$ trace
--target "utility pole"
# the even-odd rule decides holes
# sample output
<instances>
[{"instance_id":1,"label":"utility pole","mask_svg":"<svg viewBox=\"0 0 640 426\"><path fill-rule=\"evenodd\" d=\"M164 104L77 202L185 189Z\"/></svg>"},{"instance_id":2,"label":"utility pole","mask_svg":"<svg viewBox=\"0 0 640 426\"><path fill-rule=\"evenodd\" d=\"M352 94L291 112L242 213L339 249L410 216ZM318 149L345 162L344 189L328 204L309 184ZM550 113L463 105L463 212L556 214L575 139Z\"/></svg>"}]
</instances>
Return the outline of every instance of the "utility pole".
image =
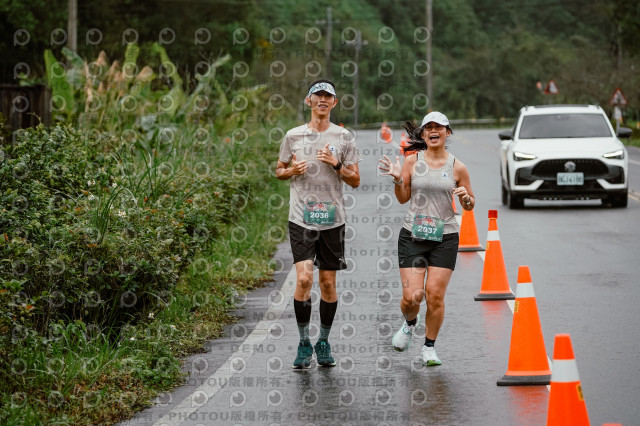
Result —
<instances>
[{"instance_id":1,"label":"utility pole","mask_svg":"<svg viewBox=\"0 0 640 426\"><path fill-rule=\"evenodd\" d=\"M358 114L359 104L358 97L359 75L359 56L362 45L362 38L361 31L357 30L356 34L355 57L356 70L354 77L354 95L355 99L354 118L354 126L358 126Z\"/></svg>"},{"instance_id":2,"label":"utility pole","mask_svg":"<svg viewBox=\"0 0 640 426\"><path fill-rule=\"evenodd\" d=\"M327 6L327 21L326 42L325 55L326 55L325 59L326 75L328 79L331 79L331 61L332 39L332 8Z\"/></svg>"},{"instance_id":3,"label":"utility pole","mask_svg":"<svg viewBox=\"0 0 640 426\"><path fill-rule=\"evenodd\" d=\"M326 24L326 33L325 56L325 65L326 73L325 71L326 78L331 78L331 62L332 40L332 24L335 22L332 18L332 8L327 6L327 18L320 20L315 20L315 24ZM336 24L340 22L339 20L335 20Z\"/></svg>"},{"instance_id":4,"label":"utility pole","mask_svg":"<svg viewBox=\"0 0 640 426\"><path fill-rule=\"evenodd\" d=\"M432 0L426 0L426 13L428 36L426 48L426 59L429 69L429 71L426 76L426 89L428 101L428 111L433 110L432 105L432 80L433 70L431 54L432 34L433 27L432 12Z\"/></svg>"},{"instance_id":5,"label":"utility pole","mask_svg":"<svg viewBox=\"0 0 640 426\"><path fill-rule=\"evenodd\" d=\"M68 39L67 46L71 51L76 52L77 50L77 0L68 0L68 23L67 27Z\"/></svg>"},{"instance_id":6,"label":"utility pole","mask_svg":"<svg viewBox=\"0 0 640 426\"><path fill-rule=\"evenodd\" d=\"M622 67L622 45L621 36L622 30L620 24L618 24L617 31L617 43L618 47L617 52L617 68L618 74L620 77L620 74ZM619 80L621 78L619 77L618 77Z\"/></svg>"}]
</instances>

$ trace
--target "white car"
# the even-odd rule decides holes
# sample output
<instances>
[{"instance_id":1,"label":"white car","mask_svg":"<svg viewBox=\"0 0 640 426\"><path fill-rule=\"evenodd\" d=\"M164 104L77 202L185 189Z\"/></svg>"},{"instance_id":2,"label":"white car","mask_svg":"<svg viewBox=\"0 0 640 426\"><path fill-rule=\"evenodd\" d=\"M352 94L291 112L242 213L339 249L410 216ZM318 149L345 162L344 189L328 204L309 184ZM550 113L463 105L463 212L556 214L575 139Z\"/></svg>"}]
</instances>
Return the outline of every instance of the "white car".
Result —
<instances>
[{"instance_id":1,"label":"white car","mask_svg":"<svg viewBox=\"0 0 640 426\"><path fill-rule=\"evenodd\" d=\"M621 127L616 134L605 112L601 107L593 105L545 105L523 107L513 128L499 133L501 141L501 159L502 203L512 208L523 208L525 198L549 200L566 199L599 199L616 207L626 207L628 200L628 158L625 146L617 137L630 137L631 129Z\"/></svg>"}]
</instances>

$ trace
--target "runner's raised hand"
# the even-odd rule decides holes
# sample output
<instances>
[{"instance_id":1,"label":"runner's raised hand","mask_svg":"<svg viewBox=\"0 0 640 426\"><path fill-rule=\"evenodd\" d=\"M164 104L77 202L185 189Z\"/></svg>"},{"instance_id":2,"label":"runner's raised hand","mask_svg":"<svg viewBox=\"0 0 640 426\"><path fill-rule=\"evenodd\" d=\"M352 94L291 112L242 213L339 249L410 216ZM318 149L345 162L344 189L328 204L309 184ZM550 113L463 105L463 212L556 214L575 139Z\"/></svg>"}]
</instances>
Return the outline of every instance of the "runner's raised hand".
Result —
<instances>
[{"instance_id":1,"label":"runner's raised hand","mask_svg":"<svg viewBox=\"0 0 640 426\"><path fill-rule=\"evenodd\" d=\"M380 165L377 167L381 170L385 172L381 175L387 175L392 176L395 180L399 180L401 177L402 167L399 160L399 156L396 156L396 161L394 165L389 158L385 155L382 159L379 160Z\"/></svg>"},{"instance_id":2,"label":"runner's raised hand","mask_svg":"<svg viewBox=\"0 0 640 426\"><path fill-rule=\"evenodd\" d=\"M318 151L317 154L317 159L322 162L331 166L336 166L338 162L338 160L334 157L329 148L330 147L330 143L327 143L324 148Z\"/></svg>"}]
</instances>

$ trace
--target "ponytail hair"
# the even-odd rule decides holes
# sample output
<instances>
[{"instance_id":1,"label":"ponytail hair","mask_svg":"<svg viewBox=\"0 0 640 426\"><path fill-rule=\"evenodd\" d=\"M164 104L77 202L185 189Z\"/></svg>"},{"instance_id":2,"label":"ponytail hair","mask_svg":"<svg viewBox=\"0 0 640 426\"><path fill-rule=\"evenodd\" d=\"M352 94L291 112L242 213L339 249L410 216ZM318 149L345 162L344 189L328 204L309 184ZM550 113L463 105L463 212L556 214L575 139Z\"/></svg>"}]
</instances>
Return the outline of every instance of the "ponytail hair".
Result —
<instances>
[{"instance_id":1,"label":"ponytail hair","mask_svg":"<svg viewBox=\"0 0 640 426\"><path fill-rule=\"evenodd\" d=\"M416 126L410 121L406 121L404 128L406 130L408 137L408 146L403 148L403 155L412 152L417 152L425 150L428 148L426 143L422 137L422 127Z\"/></svg>"}]
</instances>

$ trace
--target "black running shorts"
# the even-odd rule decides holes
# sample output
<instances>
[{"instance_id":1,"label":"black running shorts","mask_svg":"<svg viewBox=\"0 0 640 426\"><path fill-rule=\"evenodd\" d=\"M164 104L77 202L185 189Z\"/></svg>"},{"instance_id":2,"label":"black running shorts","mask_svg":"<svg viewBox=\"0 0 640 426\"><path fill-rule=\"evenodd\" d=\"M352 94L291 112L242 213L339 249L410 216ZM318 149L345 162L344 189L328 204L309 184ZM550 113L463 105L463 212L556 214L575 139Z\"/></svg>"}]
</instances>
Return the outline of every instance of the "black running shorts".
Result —
<instances>
[{"instance_id":1,"label":"black running shorts","mask_svg":"<svg viewBox=\"0 0 640 426\"><path fill-rule=\"evenodd\" d=\"M398 259L400 268L424 268L431 266L446 268L454 270L456 264L459 240L459 233L453 233L444 234L442 242L413 239L411 232L404 228L402 228L399 235L398 244Z\"/></svg>"},{"instance_id":2,"label":"black running shorts","mask_svg":"<svg viewBox=\"0 0 640 426\"><path fill-rule=\"evenodd\" d=\"M330 271L346 269L346 263L344 258L345 244L345 225L325 230L318 231L305 228L292 222L289 222L289 234L294 263L306 260L313 260L318 269Z\"/></svg>"}]
</instances>

